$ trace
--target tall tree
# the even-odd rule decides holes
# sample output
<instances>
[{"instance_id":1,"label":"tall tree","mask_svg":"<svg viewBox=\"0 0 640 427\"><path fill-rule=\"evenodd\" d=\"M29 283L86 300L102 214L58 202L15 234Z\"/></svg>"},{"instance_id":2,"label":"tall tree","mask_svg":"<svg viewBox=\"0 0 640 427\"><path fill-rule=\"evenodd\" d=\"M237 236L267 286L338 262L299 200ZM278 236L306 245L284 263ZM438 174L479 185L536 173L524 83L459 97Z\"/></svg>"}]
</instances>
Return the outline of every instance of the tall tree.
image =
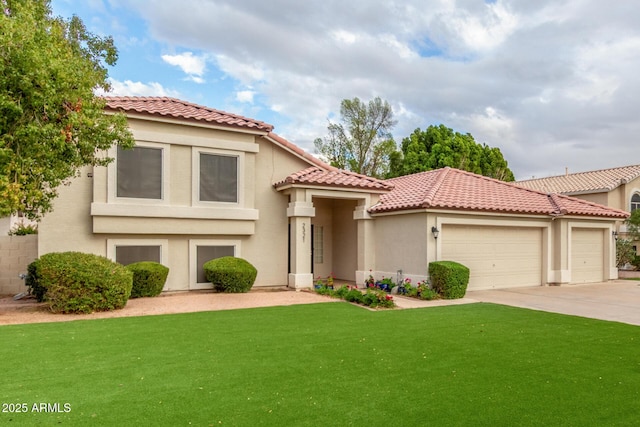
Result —
<instances>
[{"instance_id":1,"label":"tall tree","mask_svg":"<svg viewBox=\"0 0 640 427\"><path fill-rule=\"evenodd\" d=\"M99 37L88 32L80 19L75 16L68 20L52 16L50 0L0 0L0 119L0 217L22 211L30 218L37 219L50 210L59 186L77 174L79 168L86 165L106 165L113 159L105 158L104 151L114 144L130 147L134 142L123 115L106 115L104 111L105 101L94 93L97 88L109 91L107 65L115 65L117 52L111 37Z\"/></svg>"},{"instance_id":2,"label":"tall tree","mask_svg":"<svg viewBox=\"0 0 640 427\"><path fill-rule=\"evenodd\" d=\"M500 150L476 142L471 134L462 134L442 125L436 126L430 126L425 130L416 129L409 137L403 139L401 145L401 152L397 152L391 157L390 172L388 176L398 176L435 169L447 166L506 181L514 181L514 176Z\"/></svg>"},{"instance_id":3,"label":"tall tree","mask_svg":"<svg viewBox=\"0 0 640 427\"><path fill-rule=\"evenodd\" d=\"M341 123L328 123L328 135L324 138L317 138L314 142L317 152L324 156L333 166L373 177L382 177L388 172L390 157L396 150L396 145L391 134L391 130L396 123L393 118L393 111L388 102L377 97L365 104L357 97L351 100L345 98L341 103L340 113L341 117Z\"/></svg>"}]
</instances>

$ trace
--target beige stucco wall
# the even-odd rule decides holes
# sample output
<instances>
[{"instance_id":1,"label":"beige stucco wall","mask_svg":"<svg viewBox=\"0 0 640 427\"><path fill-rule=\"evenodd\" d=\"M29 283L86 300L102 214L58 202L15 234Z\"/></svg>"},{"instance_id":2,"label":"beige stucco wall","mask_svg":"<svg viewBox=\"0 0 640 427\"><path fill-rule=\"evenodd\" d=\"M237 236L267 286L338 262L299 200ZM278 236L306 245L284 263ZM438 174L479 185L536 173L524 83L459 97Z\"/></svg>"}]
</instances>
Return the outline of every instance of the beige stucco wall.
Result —
<instances>
[{"instance_id":1,"label":"beige stucco wall","mask_svg":"<svg viewBox=\"0 0 640 427\"><path fill-rule=\"evenodd\" d=\"M204 128L160 123L131 119L130 125L139 144L160 144L167 152L165 166L169 173L164 187L165 197L160 201L146 201L119 199L115 197L114 178L115 166L84 168L79 177L59 189L59 196L54 202L54 211L46 216L40 225L39 254L61 251L82 251L112 257L113 251L109 243L116 241L128 244L161 243L163 250L163 261L171 270L164 290L188 290L193 276L193 245L198 242L209 245L235 244L240 255L256 266L258 273L255 286L282 286L287 284L287 197L274 189L273 184L294 172L309 166L308 163L259 136ZM241 186L238 206L203 206L193 202L193 146L235 154L240 155ZM110 155L115 157L115 150L111 150Z\"/></svg>"},{"instance_id":2,"label":"beige stucco wall","mask_svg":"<svg viewBox=\"0 0 640 427\"><path fill-rule=\"evenodd\" d=\"M580 198L594 203L602 204L600 205L615 207L608 204L610 203L609 197L610 193L604 192L599 193L583 194L572 197Z\"/></svg>"},{"instance_id":3,"label":"beige stucco wall","mask_svg":"<svg viewBox=\"0 0 640 427\"><path fill-rule=\"evenodd\" d=\"M410 277L415 282L426 278L430 252L435 249L435 242L430 232L432 224L429 223L429 215L425 212L375 216L376 264L373 268L375 278L379 280L382 276L395 278L398 270L402 270L404 277Z\"/></svg>"},{"instance_id":4,"label":"beige stucco wall","mask_svg":"<svg viewBox=\"0 0 640 427\"><path fill-rule=\"evenodd\" d=\"M332 239L334 248L332 258L333 272L337 278L351 281L355 281L355 272L357 268L357 225L353 218L353 214L356 206L356 201L352 200L335 200L333 203L333 235Z\"/></svg>"}]
</instances>

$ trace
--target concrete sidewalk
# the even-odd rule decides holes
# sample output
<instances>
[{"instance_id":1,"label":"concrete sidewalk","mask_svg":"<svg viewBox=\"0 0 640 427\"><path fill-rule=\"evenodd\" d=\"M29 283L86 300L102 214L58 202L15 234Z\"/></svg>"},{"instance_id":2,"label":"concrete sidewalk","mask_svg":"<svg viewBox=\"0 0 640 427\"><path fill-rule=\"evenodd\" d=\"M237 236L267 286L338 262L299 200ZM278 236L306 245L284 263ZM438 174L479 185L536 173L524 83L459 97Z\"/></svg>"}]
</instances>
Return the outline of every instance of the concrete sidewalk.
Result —
<instances>
[{"instance_id":1,"label":"concrete sidewalk","mask_svg":"<svg viewBox=\"0 0 640 427\"><path fill-rule=\"evenodd\" d=\"M640 281L622 280L616 280L607 282L578 285L528 287L494 290L468 291L464 298L457 300L447 300L425 301L395 295L395 300L398 307L403 309L420 308L481 302L501 304L524 308L626 323L634 325L640 325Z\"/></svg>"}]
</instances>

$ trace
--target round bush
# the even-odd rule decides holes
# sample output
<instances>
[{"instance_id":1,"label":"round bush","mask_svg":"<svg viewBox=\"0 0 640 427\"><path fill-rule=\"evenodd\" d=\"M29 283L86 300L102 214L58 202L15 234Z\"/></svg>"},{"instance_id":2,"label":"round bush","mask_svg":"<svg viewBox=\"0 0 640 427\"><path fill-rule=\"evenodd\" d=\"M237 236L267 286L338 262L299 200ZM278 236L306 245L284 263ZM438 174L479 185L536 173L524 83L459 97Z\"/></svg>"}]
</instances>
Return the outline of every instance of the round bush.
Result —
<instances>
[{"instance_id":1,"label":"round bush","mask_svg":"<svg viewBox=\"0 0 640 427\"><path fill-rule=\"evenodd\" d=\"M127 265L126 268L133 273L133 282L131 294L131 298L146 297L154 297L159 295L162 291L169 272L169 268L157 262L144 261Z\"/></svg>"},{"instance_id":2,"label":"round bush","mask_svg":"<svg viewBox=\"0 0 640 427\"><path fill-rule=\"evenodd\" d=\"M219 292L236 293L248 292L253 285L257 274L256 268L245 259L228 256L210 260L203 265L207 280L213 284L215 290Z\"/></svg>"},{"instance_id":3,"label":"round bush","mask_svg":"<svg viewBox=\"0 0 640 427\"><path fill-rule=\"evenodd\" d=\"M435 291L445 299L453 299L464 298L469 281L470 273L469 268L459 263L452 261L436 261L429 263L428 269L433 290Z\"/></svg>"},{"instance_id":4,"label":"round bush","mask_svg":"<svg viewBox=\"0 0 640 427\"><path fill-rule=\"evenodd\" d=\"M33 293L40 301L44 301L48 304L51 311L55 313L90 313L94 311L105 311L123 308L130 296L132 287L132 273L123 266L101 256L77 252L48 253L35 261L29 266L29 284Z\"/></svg>"}]
</instances>

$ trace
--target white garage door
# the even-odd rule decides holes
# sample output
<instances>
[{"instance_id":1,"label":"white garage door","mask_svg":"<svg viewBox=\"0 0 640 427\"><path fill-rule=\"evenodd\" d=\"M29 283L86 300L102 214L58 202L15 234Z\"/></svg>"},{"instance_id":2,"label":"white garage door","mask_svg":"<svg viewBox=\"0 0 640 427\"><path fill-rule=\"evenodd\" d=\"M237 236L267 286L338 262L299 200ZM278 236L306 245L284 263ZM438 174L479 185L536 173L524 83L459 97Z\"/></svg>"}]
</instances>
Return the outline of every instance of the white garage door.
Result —
<instances>
[{"instance_id":1,"label":"white garage door","mask_svg":"<svg viewBox=\"0 0 640 427\"><path fill-rule=\"evenodd\" d=\"M604 232L600 229L587 229L573 228L571 232L571 283L576 283L599 282L604 280Z\"/></svg>"},{"instance_id":2,"label":"white garage door","mask_svg":"<svg viewBox=\"0 0 640 427\"><path fill-rule=\"evenodd\" d=\"M468 267L470 272L469 290L492 289L513 287L538 286L542 284L542 232L541 228L521 227L500 227L444 225L441 235L442 241L441 246L442 254L438 259L456 261Z\"/></svg>"}]
</instances>

